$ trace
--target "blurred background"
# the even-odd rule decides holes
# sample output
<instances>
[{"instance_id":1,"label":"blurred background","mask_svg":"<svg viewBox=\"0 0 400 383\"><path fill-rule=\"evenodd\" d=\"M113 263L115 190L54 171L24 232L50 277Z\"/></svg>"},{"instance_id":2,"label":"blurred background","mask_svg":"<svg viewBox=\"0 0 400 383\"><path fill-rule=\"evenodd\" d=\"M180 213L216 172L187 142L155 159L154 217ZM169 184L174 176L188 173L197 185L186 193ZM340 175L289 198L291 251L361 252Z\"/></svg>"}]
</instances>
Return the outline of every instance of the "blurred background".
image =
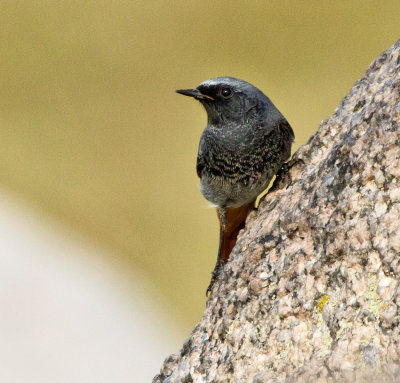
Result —
<instances>
[{"instance_id":1,"label":"blurred background","mask_svg":"<svg viewBox=\"0 0 400 383\"><path fill-rule=\"evenodd\" d=\"M245 79L263 90L287 118L296 133L295 149L307 141L322 119L328 117L374 58L400 38L399 0L375 1L361 0L328 2L320 1L146 1L3 0L0 5L0 275L0 382L118 382L149 381L169 353L177 352L201 316L205 306L205 293L216 258L218 230L216 215L200 194L195 169L198 141L206 122L206 114L195 101L175 94L175 89L194 87L208 78L227 75Z\"/></svg>"}]
</instances>

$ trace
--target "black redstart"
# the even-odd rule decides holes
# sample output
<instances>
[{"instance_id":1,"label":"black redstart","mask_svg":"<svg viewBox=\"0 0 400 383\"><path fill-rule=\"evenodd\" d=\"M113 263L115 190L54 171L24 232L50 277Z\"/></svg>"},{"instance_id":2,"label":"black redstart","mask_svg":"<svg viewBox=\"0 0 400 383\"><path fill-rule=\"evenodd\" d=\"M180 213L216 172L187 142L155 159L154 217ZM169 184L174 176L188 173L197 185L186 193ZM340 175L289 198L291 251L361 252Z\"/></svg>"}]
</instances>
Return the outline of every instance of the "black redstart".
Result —
<instances>
[{"instance_id":1,"label":"black redstart","mask_svg":"<svg viewBox=\"0 0 400 383\"><path fill-rule=\"evenodd\" d=\"M247 215L254 206L257 196L264 191L273 177L290 156L294 133L288 122L270 100L260 90L249 83L232 77L218 77L203 82L195 89L177 90L177 93L193 97L203 105L208 115L208 122L200 140L197 161L197 173L201 180L200 187L203 196L217 207L220 224L220 236L217 262L207 292L211 291L221 266L226 263L240 231L244 226Z\"/></svg>"}]
</instances>

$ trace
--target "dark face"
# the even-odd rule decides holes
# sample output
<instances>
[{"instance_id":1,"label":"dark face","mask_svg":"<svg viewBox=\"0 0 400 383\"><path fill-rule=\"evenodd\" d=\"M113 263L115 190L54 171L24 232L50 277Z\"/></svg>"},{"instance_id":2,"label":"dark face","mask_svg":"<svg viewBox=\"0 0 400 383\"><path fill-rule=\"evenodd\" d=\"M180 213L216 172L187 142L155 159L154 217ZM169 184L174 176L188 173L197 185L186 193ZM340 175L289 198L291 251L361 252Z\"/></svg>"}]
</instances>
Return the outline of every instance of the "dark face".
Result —
<instances>
[{"instance_id":1,"label":"dark face","mask_svg":"<svg viewBox=\"0 0 400 383\"><path fill-rule=\"evenodd\" d=\"M250 84L243 81L227 77L228 78L219 78L208 80L199 85L196 89L180 90L176 92L193 97L200 101L208 113L209 123L216 124L227 122L238 122L243 121L248 118L250 113L254 114L259 104L261 92Z\"/></svg>"}]
</instances>

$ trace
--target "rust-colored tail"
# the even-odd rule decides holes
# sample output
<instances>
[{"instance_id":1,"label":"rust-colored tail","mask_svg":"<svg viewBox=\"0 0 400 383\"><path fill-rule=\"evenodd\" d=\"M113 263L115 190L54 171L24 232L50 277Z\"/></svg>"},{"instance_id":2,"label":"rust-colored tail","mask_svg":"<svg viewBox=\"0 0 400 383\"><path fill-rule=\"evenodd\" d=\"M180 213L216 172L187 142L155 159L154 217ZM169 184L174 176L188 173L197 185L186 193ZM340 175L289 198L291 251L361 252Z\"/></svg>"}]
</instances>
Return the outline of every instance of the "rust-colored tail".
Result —
<instances>
[{"instance_id":1,"label":"rust-colored tail","mask_svg":"<svg viewBox=\"0 0 400 383\"><path fill-rule=\"evenodd\" d=\"M220 234L219 247L216 265L213 271L211 280L206 292L207 297L211 291L216 280L217 280L221 267L228 261L231 252L236 243L237 237L239 232L245 225L245 221L249 213L255 207L255 200L247 205L244 205L238 208L218 208L217 212L220 223Z\"/></svg>"},{"instance_id":2,"label":"rust-colored tail","mask_svg":"<svg viewBox=\"0 0 400 383\"><path fill-rule=\"evenodd\" d=\"M244 228L246 219L249 213L254 207L255 201L250 203L242 206L238 208L226 208L225 225L225 229L222 233L223 227L223 223L221 222L221 218L220 209L217 209L217 213L220 221L220 243L218 255L218 258L222 264L222 265L226 263L230 256L230 254L236 242L239 231Z\"/></svg>"}]
</instances>

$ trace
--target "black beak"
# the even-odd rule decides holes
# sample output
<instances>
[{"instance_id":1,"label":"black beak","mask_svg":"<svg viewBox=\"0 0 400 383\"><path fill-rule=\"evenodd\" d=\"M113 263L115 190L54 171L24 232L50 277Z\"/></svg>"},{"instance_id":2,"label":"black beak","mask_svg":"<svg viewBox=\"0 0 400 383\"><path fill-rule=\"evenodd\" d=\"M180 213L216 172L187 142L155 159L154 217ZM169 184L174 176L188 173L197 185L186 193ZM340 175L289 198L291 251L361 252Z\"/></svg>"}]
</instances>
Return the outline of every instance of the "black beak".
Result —
<instances>
[{"instance_id":1,"label":"black beak","mask_svg":"<svg viewBox=\"0 0 400 383\"><path fill-rule=\"evenodd\" d=\"M180 90L177 90L176 92L183 95L193 97L198 100L210 100L214 101L214 98L210 96L203 94L197 89L184 89Z\"/></svg>"}]
</instances>

